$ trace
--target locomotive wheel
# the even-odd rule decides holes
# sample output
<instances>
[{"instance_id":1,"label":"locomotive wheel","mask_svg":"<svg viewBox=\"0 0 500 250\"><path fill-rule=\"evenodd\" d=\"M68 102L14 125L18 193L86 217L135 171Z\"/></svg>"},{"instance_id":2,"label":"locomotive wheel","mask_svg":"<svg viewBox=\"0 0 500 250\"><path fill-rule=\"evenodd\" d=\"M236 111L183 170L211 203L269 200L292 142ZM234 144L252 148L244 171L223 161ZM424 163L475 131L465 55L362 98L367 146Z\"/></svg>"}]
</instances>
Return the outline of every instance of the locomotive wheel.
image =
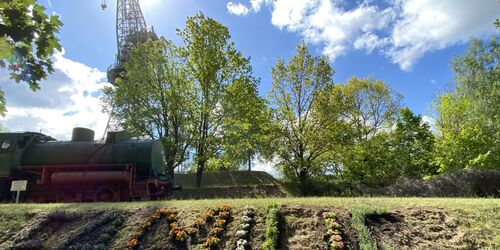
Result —
<instances>
[{"instance_id":1,"label":"locomotive wheel","mask_svg":"<svg viewBox=\"0 0 500 250\"><path fill-rule=\"evenodd\" d=\"M105 186L101 186L95 194L94 197L94 201L99 202L106 202L113 201L113 199L114 193L112 188Z\"/></svg>"},{"instance_id":2,"label":"locomotive wheel","mask_svg":"<svg viewBox=\"0 0 500 250\"><path fill-rule=\"evenodd\" d=\"M63 190L57 194L56 198L56 202L60 202L64 203L71 202L76 202L76 196L74 190L68 188Z\"/></svg>"}]
</instances>

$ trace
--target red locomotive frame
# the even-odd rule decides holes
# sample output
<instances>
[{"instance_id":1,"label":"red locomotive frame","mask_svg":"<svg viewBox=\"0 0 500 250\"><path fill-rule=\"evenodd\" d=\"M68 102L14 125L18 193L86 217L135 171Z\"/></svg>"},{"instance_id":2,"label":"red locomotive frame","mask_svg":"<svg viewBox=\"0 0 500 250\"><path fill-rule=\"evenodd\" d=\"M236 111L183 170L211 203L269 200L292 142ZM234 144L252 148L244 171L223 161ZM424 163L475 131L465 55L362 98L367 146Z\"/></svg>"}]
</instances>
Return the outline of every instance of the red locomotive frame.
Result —
<instances>
[{"instance_id":1,"label":"red locomotive frame","mask_svg":"<svg viewBox=\"0 0 500 250\"><path fill-rule=\"evenodd\" d=\"M135 166L130 164L87 164L83 165L55 165L33 166L18 166L17 169L23 172L31 174L38 177L35 185L28 185L28 189L24 196L26 200L32 202L66 202L111 201L124 201L145 198L149 198L153 200L167 196L174 188L167 182L163 182L155 178L140 179L136 179L135 170Z\"/></svg>"}]
</instances>

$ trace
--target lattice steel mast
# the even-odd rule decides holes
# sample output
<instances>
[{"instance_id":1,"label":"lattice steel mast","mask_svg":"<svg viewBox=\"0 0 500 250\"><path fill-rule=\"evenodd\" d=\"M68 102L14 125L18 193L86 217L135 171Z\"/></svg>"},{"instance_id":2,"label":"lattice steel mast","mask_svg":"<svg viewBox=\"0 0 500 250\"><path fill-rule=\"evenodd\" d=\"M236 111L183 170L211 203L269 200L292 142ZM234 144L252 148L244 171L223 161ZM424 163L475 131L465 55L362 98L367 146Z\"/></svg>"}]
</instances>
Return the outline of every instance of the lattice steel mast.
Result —
<instances>
[{"instance_id":1,"label":"lattice steel mast","mask_svg":"<svg viewBox=\"0 0 500 250\"><path fill-rule=\"evenodd\" d=\"M116 28L117 50L117 54L115 64L109 67L107 74L109 83L115 84L116 77L122 72L124 72L123 63L127 61L129 53L132 47L138 44L145 42L149 39L157 39L153 29L147 27L143 14L140 7L139 0L117 0L116 11ZM107 6L105 0L101 5L105 9Z\"/></svg>"},{"instance_id":2,"label":"lattice steel mast","mask_svg":"<svg viewBox=\"0 0 500 250\"><path fill-rule=\"evenodd\" d=\"M124 64L128 59L129 53L133 46L145 42L150 39L158 39L152 27L148 28L145 21L143 14L140 7L139 0L117 0L116 9L116 29L117 53L114 64L109 67L107 73L107 77L109 82L116 86L116 78L120 76L124 71ZM119 121L116 120L113 113L115 108L113 106L104 134L105 136L107 131L119 129ZM106 0L102 1L101 6L103 10L107 8L107 4Z\"/></svg>"}]
</instances>

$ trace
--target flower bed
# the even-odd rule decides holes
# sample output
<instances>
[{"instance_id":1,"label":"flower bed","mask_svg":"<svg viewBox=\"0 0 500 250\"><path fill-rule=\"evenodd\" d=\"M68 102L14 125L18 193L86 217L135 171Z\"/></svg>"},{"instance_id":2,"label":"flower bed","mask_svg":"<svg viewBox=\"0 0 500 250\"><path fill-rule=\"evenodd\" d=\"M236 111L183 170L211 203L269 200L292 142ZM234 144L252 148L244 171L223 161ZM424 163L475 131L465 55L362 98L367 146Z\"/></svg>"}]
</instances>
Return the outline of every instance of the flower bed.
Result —
<instances>
[{"instance_id":1,"label":"flower bed","mask_svg":"<svg viewBox=\"0 0 500 250\"><path fill-rule=\"evenodd\" d=\"M127 242L125 248L127 250L132 250L138 248L141 240L153 225L160 221L160 219L166 218L167 222L171 225L175 223L176 225L177 217L177 211L169 208L162 208L158 209L153 213L137 228L133 231L132 235Z\"/></svg>"},{"instance_id":2,"label":"flower bed","mask_svg":"<svg viewBox=\"0 0 500 250\"><path fill-rule=\"evenodd\" d=\"M327 242L329 250L330 249L335 250L339 250L344 249L344 243L342 237L341 226L336 220L336 214L333 212L325 212L327 213L323 213L323 215L324 221L323 219L324 224L327 229L327 231L325 235L325 239Z\"/></svg>"},{"instance_id":3,"label":"flower bed","mask_svg":"<svg viewBox=\"0 0 500 250\"><path fill-rule=\"evenodd\" d=\"M68 239L64 242L60 244L62 245L57 249L106 249L106 247L115 235L123 223L124 219L121 215L115 213L111 213L103 216L98 219L95 223L83 228L79 233ZM89 235L96 230L102 226L104 226L98 237L97 237L92 245L88 243L82 243L78 242L84 237L89 237Z\"/></svg>"},{"instance_id":4,"label":"flower bed","mask_svg":"<svg viewBox=\"0 0 500 250\"><path fill-rule=\"evenodd\" d=\"M228 205L224 205L208 211L213 211L212 217L213 224L211 229L208 233L209 236L204 243L205 249L210 250L218 249L221 241L221 237L226 229L232 214L232 209Z\"/></svg>"},{"instance_id":5,"label":"flower bed","mask_svg":"<svg viewBox=\"0 0 500 250\"><path fill-rule=\"evenodd\" d=\"M253 208L251 207L246 207L241 218L241 223L238 227L239 230L236 233L237 240L236 245L236 250L243 250L247 249L249 244L248 242L250 234L251 229L254 224L254 215L255 213Z\"/></svg>"}]
</instances>

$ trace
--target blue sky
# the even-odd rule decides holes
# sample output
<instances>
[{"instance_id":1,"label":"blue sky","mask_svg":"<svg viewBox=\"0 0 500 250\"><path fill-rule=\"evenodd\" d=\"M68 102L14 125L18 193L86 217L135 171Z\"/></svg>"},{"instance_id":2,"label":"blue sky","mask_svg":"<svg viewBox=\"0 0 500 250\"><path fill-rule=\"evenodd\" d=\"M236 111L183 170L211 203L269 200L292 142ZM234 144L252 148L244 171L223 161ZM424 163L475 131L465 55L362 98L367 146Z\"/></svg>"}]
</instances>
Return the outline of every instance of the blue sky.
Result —
<instances>
[{"instance_id":1,"label":"blue sky","mask_svg":"<svg viewBox=\"0 0 500 250\"><path fill-rule=\"evenodd\" d=\"M344 82L350 77L371 77L382 80L404 96L403 103L417 113L431 115L431 105L437 94L445 90L453 82L453 74L450 68L450 61L454 55L461 55L465 52L471 37L486 38L496 32L492 24L495 17L500 17L500 4L493 0L450 0L434 1L430 0L344 1L318 0L232 0L139 0L148 26L153 26L157 34L180 44L175 29L183 29L186 18L200 11L227 26L237 48L246 56L251 58L255 76L261 79L259 89L261 96L266 96L271 86L271 68L278 58L288 59L295 54L295 47L302 39L307 43L311 52L316 55L328 55L335 70L334 82ZM0 76L0 83L6 94L9 114L0 121L10 130L41 130L60 138L68 138L71 126L86 126L95 129L98 134L103 132L107 116L102 113L98 97L99 89L106 85L104 72L113 61L116 52L115 23L115 10L116 0L107 0L108 8L104 12L100 7L101 0L41 0L40 3L47 7L48 12L58 14L64 24L59 35L64 52L56 55L56 73L41 84L42 91L35 94L29 92L25 86L8 83L7 76Z\"/></svg>"}]
</instances>

